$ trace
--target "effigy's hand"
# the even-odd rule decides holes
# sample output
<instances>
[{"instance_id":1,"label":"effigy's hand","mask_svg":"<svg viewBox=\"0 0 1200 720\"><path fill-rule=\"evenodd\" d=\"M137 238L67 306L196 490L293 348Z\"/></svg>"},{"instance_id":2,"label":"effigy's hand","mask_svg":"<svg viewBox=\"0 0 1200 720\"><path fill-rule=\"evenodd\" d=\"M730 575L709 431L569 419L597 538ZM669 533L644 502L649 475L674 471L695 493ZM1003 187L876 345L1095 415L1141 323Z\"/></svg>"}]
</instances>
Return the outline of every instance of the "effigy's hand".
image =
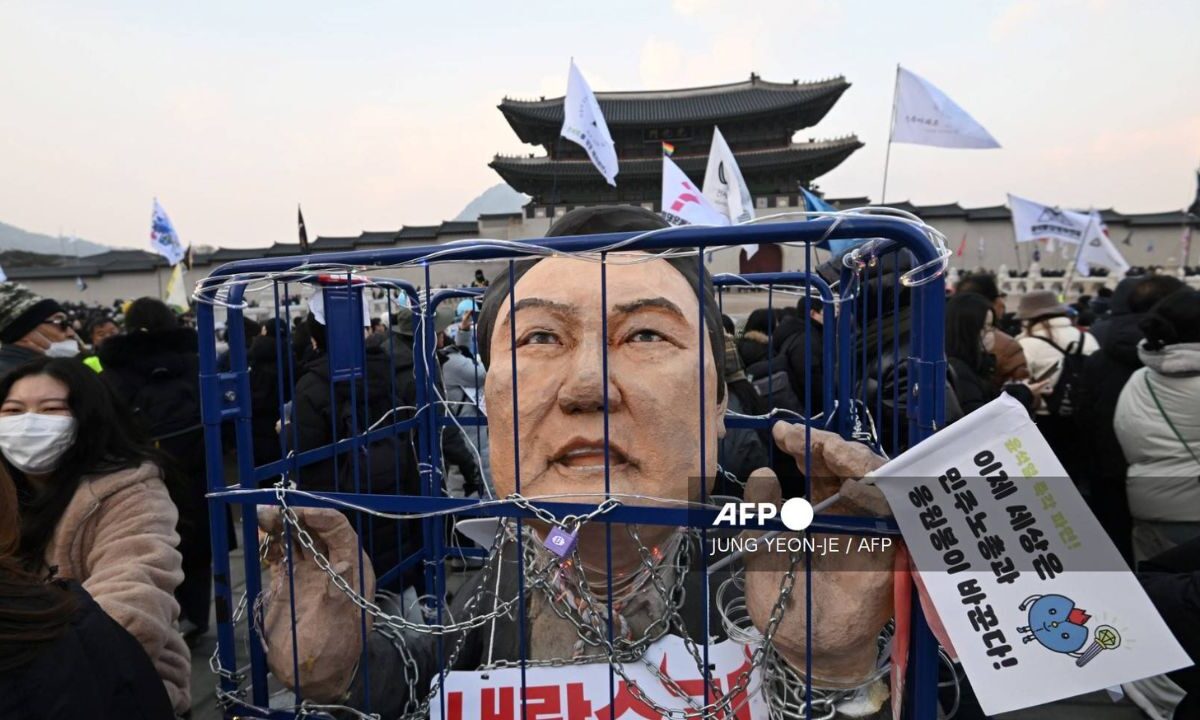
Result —
<instances>
[{"instance_id":1,"label":"effigy's hand","mask_svg":"<svg viewBox=\"0 0 1200 720\"><path fill-rule=\"evenodd\" d=\"M877 665L877 637L892 614L892 550L861 551L856 536L809 533L809 541L813 547L811 600L812 604L811 659L814 684L820 687L856 687L873 676ZM790 569L794 574L793 587L771 642L782 658L803 676L809 659L809 628L806 606L808 593L803 556L793 565L792 552L761 541L762 533L747 531L746 536L760 538L757 548L745 556L746 603L751 618L761 633L766 631ZM811 430L811 445L806 446L804 427L778 424L774 428L775 441L804 468L807 454L810 460L815 494L819 479L831 493L836 488L841 498L825 513L865 516L886 516L891 514L880 490L859 479L885 462L865 446L824 431ZM744 497L747 502L782 504L782 489L772 470L756 470L748 480ZM778 539L797 541L805 536L799 533L783 533Z\"/></svg>"},{"instance_id":2,"label":"effigy's hand","mask_svg":"<svg viewBox=\"0 0 1200 720\"><path fill-rule=\"evenodd\" d=\"M838 484L847 479L860 479L884 464L885 460L864 444L846 440L836 433L815 429L806 429L804 425L779 422L772 429L773 437L780 448L792 456L801 472L806 469L806 459L810 458L813 481L837 480Z\"/></svg>"},{"instance_id":3,"label":"effigy's hand","mask_svg":"<svg viewBox=\"0 0 1200 720\"><path fill-rule=\"evenodd\" d=\"M270 542L265 564L270 568L270 582L266 597L262 633L267 646L268 665L276 678L308 699L320 702L337 702L350 686L363 646L363 617L360 610L317 563L314 551L327 560L330 570L338 575L357 593L368 599L374 597L375 577L370 560L364 550L360 553L357 535L343 514L328 508L293 508L301 525L311 538L313 549L304 548L295 529L290 527L290 541L283 534L285 524L280 507L259 507L258 523ZM292 589L296 600L294 622L292 612ZM366 629L370 630L372 618L366 614ZM291 563L287 557L287 541L291 548ZM360 556L363 582L360 588ZM292 571L291 582L288 577L289 565Z\"/></svg>"}]
</instances>

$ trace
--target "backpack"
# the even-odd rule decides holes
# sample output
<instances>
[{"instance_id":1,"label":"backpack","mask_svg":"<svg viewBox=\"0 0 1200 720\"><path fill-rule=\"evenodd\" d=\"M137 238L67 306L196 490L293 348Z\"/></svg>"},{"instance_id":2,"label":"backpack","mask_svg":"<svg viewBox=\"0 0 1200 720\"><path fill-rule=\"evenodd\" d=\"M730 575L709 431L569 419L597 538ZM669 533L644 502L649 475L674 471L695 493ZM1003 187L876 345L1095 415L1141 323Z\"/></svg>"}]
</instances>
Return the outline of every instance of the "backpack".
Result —
<instances>
[{"instance_id":1,"label":"backpack","mask_svg":"<svg viewBox=\"0 0 1200 720\"><path fill-rule=\"evenodd\" d=\"M752 385L769 409L779 408L799 413L803 412L803 404L795 390L789 370L786 364L787 353L792 344L796 341L797 336L792 334L774 354L775 358L779 360L780 369L774 370L768 375L752 379Z\"/></svg>"},{"instance_id":2,"label":"backpack","mask_svg":"<svg viewBox=\"0 0 1200 720\"><path fill-rule=\"evenodd\" d=\"M1048 338L1036 335L1030 336L1048 343L1063 355L1062 365L1057 383L1045 402L1050 415L1060 417L1074 417L1081 404L1084 385L1084 367L1086 357L1083 353L1085 336L1081 330L1078 340L1070 343L1065 350Z\"/></svg>"}]
</instances>

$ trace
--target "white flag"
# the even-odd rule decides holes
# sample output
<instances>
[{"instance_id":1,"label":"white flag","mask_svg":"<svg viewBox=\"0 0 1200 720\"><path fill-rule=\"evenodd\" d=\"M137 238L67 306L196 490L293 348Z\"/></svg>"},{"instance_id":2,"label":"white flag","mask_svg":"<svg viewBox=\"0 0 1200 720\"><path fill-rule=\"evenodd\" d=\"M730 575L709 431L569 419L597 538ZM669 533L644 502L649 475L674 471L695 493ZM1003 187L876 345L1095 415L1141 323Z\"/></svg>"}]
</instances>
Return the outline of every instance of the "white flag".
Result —
<instances>
[{"instance_id":1,"label":"white flag","mask_svg":"<svg viewBox=\"0 0 1200 720\"><path fill-rule=\"evenodd\" d=\"M714 206L704 194L694 185L677 165L669 157L663 155L662 215L672 225L691 224L721 226L730 224L729 218Z\"/></svg>"},{"instance_id":2,"label":"white flag","mask_svg":"<svg viewBox=\"0 0 1200 720\"><path fill-rule=\"evenodd\" d=\"M153 252L162 255L170 265L174 266L183 260L186 255L186 251L182 245L171 221L156 198L153 205L151 240L151 245Z\"/></svg>"},{"instance_id":3,"label":"white flag","mask_svg":"<svg viewBox=\"0 0 1200 720\"><path fill-rule=\"evenodd\" d=\"M897 142L951 148L987 149L1001 147L994 137L965 111L936 87L910 71L898 67L898 73L891 142Z\"/></svg>"},{"instance_id":4,"label":"white flag","mask_svg":"<svg viewBox=\"0 0 1200 720\"><path fill-rule=\"evenodd\" d=\"M703 187L703 193L717 209L727 215L732 223L740 223L754 218L753 200L733 154L718 128L714 126L714 132Z\"/></svg>"},{"instance_id":5,"label":"white flag","mask_svg":"<svg viewBox=\"0 0 1200 720\"><path fill-rule=\"evenodd\" d=\"M584 148L595 167L605 178L610 185L616 186L615 178L619 172L615 147L598 103L590 87L572 60L569 72L568 87L564 102L564 120L560 135Z\"/></svg>"},{"instance_id":6,"label":"white flag","mask_svg":"<svg viewBox=\"0 0 1200 720\"><path fill-rule=\"evenodd\" d=\"M0 267L0 282L7 282L8 280L7 276L2 267Z\"/></svg>"},{"instance_id":7,"label":"white flag","mask_svg":"<svg viewBox=\"0 0 1200 720\"><path fill-rule=\"evenodd\" d=\"M1090 266L1099 266L1107 268L1115 273L1122 274L1128 271L1130 266L1108 236L1106 228L1097 213L1093 213L1092 224L1094 230L1090 232L1089 237L1079 250L1076 260L1076 272L1084 276L1088 275Z\"/></svg>"},{"instance_id":8,"label":"white flag","mask_svg":"<svg viewBox=\"0 0 1200 720\"><path fill-rule=\"evenodd\" d=\"M1064 210L1008 194L1016 242L1025 242L1039 239L1058 240L1066 243L1077 244L1092 232L1089 228L1098 229L1097 225L1088 213Z\"/></svg>"}]
</instances>

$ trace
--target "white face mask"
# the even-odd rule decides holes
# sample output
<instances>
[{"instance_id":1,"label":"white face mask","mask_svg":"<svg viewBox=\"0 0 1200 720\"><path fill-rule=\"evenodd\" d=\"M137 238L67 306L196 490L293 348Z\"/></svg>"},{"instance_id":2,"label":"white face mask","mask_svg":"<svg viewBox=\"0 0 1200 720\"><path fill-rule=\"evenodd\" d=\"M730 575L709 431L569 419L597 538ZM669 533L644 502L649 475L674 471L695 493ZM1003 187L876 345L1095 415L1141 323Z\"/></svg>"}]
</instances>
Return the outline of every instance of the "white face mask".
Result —
<instances>
[{"instance_id":1,"label":"white face mask","mask_svg":"<svg viewBox=\"0 0 1200 720\"><path fill-rule=\"evenodd\" d=\"M13 466L24 473L38 475L51 472L59 466L63 456L76 439L77 422L72 416L25 413L20 415L0 417L0 451Z\"/></svg>"},{"instance_id":2,"label":"white face mask","mask_svg":"<svg viewBox=\"0 0 1200 720\"><path fill-rule=\"evenodd\" d=\"M76 340L69 339L51 343L45 352L45 355L52 358L67 358L74 357L79 354L79 346Z\"/></svg>"}]
</instances>

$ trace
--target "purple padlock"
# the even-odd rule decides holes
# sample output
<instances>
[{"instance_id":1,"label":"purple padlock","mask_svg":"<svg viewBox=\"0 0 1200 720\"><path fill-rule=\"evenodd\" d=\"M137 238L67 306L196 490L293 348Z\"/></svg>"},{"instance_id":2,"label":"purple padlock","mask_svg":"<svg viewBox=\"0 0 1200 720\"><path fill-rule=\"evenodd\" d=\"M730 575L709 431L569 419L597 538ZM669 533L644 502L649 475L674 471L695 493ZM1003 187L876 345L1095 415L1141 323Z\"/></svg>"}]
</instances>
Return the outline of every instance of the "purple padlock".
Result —
<instances>
[{"instance_id":1,"label":"purple padlock","mask_svg":"<svg viewBox=\"0 0 1200 720\"><path fill-rule=\"evenodd\" d=\"M544 541L544 546L561 558L565 558L569 556L575 548L577 541L577 534L573 533L569 533L559 526L554 526Z\"/></svg>"}]
</instances>

